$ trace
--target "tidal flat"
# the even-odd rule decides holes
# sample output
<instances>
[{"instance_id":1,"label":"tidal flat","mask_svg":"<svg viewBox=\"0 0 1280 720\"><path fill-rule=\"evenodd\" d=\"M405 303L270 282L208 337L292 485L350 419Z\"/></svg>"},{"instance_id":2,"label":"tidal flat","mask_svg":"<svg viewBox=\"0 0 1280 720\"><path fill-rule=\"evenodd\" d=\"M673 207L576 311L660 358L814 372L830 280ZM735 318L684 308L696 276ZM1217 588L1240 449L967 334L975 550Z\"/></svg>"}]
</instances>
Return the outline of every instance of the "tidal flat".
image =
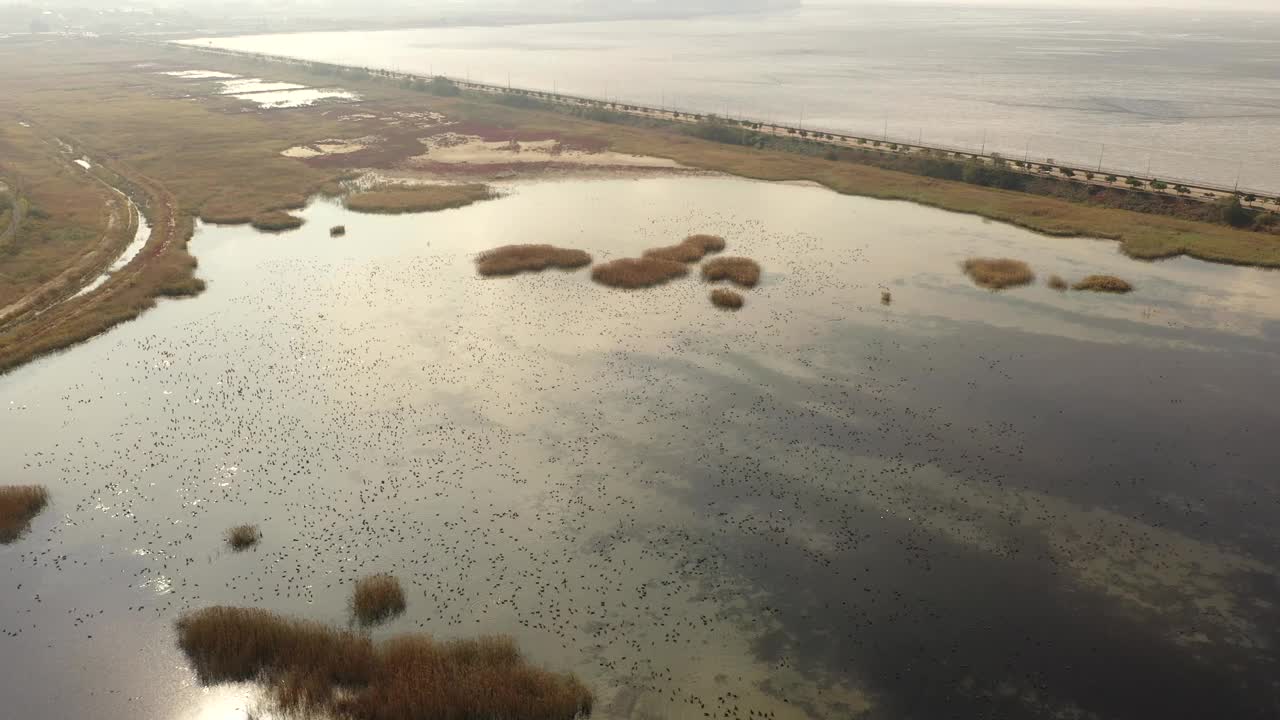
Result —
<instances>
[{"instance_id":1,"label":"tidal flat","mask_svg":"<svg viewBox=\"0 0 1280 720\"><path fill-rule=\"evenodd\" d=\"M262 234L247 226L198 225L190 247L207 290L0 377L0 475L10 483L48 487L50 502L19 541L0 548L0 689L14 717L231 718L259 703L251 686L202 687L178 647L173 623L186 612L212 606L250 607L325 624L342 624L357 579L389 572L403 585L406 611L371 631L375 641L419 631L442 641L509 634L532 665L575 674L595 693L593 718L897 718L924 717L1272 718L1280 711L1277 446L1271 437L1280 425L1280 275L1182 258L1147 264L1124 258L1115 242L1046 237L997 223L903 203L837 195L823 188L716 177L630 178L510 182L493 201L427 214L367 215L319 198L295 213L306 222L288 234ZM475 256L500 244L547 244L582 249L600 263L676 243L693 232L723 236L728 254L756 259L762 275L737 313L716 311L697 272L654 288L623 292L594 283L587 272L543 272L490 281L476 275ZM960 268L967 257L1019 257L1045 276L1122 275L1136 290L1125 295L1057 291L1039 284L993 292L974 286ZM226 547L226 528L254 524L264 540L249 553Z\"/></svg>"}]
</instances>

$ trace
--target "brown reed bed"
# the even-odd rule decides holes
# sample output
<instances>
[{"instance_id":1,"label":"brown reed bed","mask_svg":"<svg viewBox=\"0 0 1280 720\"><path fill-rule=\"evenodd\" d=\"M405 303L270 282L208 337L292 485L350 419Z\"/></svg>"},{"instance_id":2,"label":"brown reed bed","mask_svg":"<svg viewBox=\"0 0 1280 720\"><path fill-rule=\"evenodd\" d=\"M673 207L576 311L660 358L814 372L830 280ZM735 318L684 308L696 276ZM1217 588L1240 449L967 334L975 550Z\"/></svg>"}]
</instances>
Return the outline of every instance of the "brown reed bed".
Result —
<instances>
[{"instance_id":1,"label":"brown reed bed","mask_svg":"<svg viewBox=\"0 0 1280 720\"><path fill-rule=\"evenodd\" d=\"M229 547L238 552L249 548L257 544L261 538L261 534L257 526L247 524L243 524L229 529L226 534L226 542Z\"/></svg>"},{"instance_id":2,"label":"brown reed bed","mask_svg":"<svg viewBox=\"0 0 1280 720\"><path fill-rule=\"evenodd\" d=\"M361 578L356 582L351 604L351 613L361 625L376 625L404 612L406 605L404 592L398 578L386 573L380 573Z\"/></svg>"},{"instance_id":3,"label":"brown reed bed","mask_svg":"<svg viewBox=\"0 0 1280 720\"><path fill-rule=\"evenodd\" d=\"M262 213L253 217L251 221L252 227L261 231L277 233L295 229L302 226L304 222L302 218L281 210Z\"/></svg>"},{"instance_id":4,"label":"brown reed bed","mask_svg":"<svg viewBox=\"0 0 1280 720\"><path fill-rule=\"evenodd\" d=\"M716 257L703 264L701 272L704 280L711 282L723 280L728 280L742 287L751 288L758 284L761 272L760 265L750 258L742 257Z\"/></svg>"},{"instance_id":5,"label":"brown reed bed","mask_svg":"<svg viewBox=\"0 0 1280 720\"><path fill-rule=\"evenodd\" d=\"M255 608L212 607L188 613L177 621L178 643L204 685L255 680L266 692L267 698L282 713L359 720L477 720L481 719L566 720L591 715L593 694L576 676L547 671L530 665L510 637L497 636L439 642L423 634L400 635L376 644L368 636L314 622L291 619Z\"/></svg>"},{"instance_id":6,"label":"brown reed bed","mask_svg":"<svg viewBox=\"0 0 1280 720\"><path fill-rule=\"evenodd\" d=\"M1047 281L1047 285L1052 289L1058 291L1066 291L1069 287L1068 282L1059 275L1052 275Z\"/></svg>"},{"instance_id":7,"label":"brown reed bed","mask_svg":"<svg viewBox=\"0 0 1280 720\"><path fill-rule=\"evenodd\" d=\"M509 276L524 272L536 272L553 267L566 270L576 269L590 264L593 258L583 250L561 248L550 245L527 244L502 246L477 255L476 264L479 274L483 276Z\"/></svg>"},{"instance_id":8,"label":"brown reed bed","mask_svg":"<svg viewBox=\"0 0 1280 720\"><path fill-rule=\"evenodd\" d=\"M722 251L725 247L725 242L723 238L715 235L695 234L687 237L684 241L675 245L649 249L643 252L643 257L668 260L676 262L690 263L700 261L707 254Z\"/></svg>"},{"instance_id":9,"label":"brown reed bed","mask_svg":"<svg viewBox=\"0 0 1280 720\"><path fill-rule=\"evenodd\" d=\"M735 310L739 309L744 305L745 301L744 297L738 292L724 288L717 288L711 292L710 298L713 304L723 309Z\"/></svg>"},{"instance_id":10,"label":"brown reed bed","mask_svg":"<svg viewBox=\"0 0 1280 720\"><path fill-rule=\"evenodd\" d=\"M652 257L618 259L597 265L592 270L592 278L595 282L612 287L628 289L635 289L655 286L688 274L688 269L684 263Z\"/></svg>"},{"instance_id":11,"label":"brown reed bed","mask_svg":"<svg viewBox=\"0 0 1280 720\"><path fill-rule=\"evenodd\" d=\"M996 290L1026 285L1034 281L1035 275L1026 263L1018 260L1006 258L972 258L963 263L964 272L978 285L985 288Z\"/></svg>"},{"instance_id":12,"label":"brown reed bed","mask_svg":"<svg viewBox=\"0 0 1280 720\"><path fill-rule=\"evenodd\" d=\"M1130 283L1118 277L1107 275L1090 275L1074 284L1073 289L1077 290L1123 294L1131 292L1134 288Z\"/></svg>"},{"instance_id":13,"label":"brown reed bed","mask_svg":"<svg viewBox=\"0 0 1280 720\"><path fill-rule=\"evenodd\" d=\"M48 502L48 491L42 486L29 485L25 486L0 486L0 544L9 544L26 532L32 519L41 512Z\"/></svg>"},{"instance_id":14,"label":"brown reed bed","mask_svg":"<svg viewBox=\"0 0 1280 720\"><path fill-rule=\"evenodd\" d=\"M346 207L354 212L388 214L431 212L462 207L498 196L489 186L481 184L451 185L389 186L377 187L355 193L346 199Z\"/></svg>"}]
</instances>

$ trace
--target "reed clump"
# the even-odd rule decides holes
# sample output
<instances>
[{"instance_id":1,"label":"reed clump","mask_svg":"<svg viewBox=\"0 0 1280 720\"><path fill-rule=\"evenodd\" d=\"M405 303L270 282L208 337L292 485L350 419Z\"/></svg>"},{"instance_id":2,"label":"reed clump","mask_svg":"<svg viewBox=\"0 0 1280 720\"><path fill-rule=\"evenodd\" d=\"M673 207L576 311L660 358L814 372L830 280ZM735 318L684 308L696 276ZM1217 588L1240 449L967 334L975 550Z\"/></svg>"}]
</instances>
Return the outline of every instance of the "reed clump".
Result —
<instances>
[{"instance_id":1,"label":"reed clump","mask_svg":"<svg viewBox=\"0 0 1280 720\"><path fill-rule=\"evenodd\" d=\"M1049 288L1059 291L1066 291L1069 287L1068 282L1059 275L1052 275L1047 282Z\"/></svg>"},{"instance_id":2,"label":"reed clump","mask_svg":"<svg viewBox=\"0 0 1280 720\"><path fill-rule=\"evenodd\" d=\"M356 583L351 603L352 614L363 625L376 625L404 612L406 605L404 592L398 578L386 573L381 573L360 578Z\"/></svg>"},{"instance_id":3,"label":"reed clump","mask_svg":"<svg viewBox=\"0 0 1280 720\"><path fill-rule=\"evenodd\" d=\"M331 237L340 237L346 235L346 229L344 225L337 225L331 227L329 233Z\"/></svg>"},{"instance_id":4,"label":"reed clump","mask_svg":"<svg viewBox=\"0 0 1280 720\"><path fill-rule=\"evenodd\" d=\"M212 607L188 613L177 622L178 642L203 684L254 681L266 690L268 700L283 713L360 720L473 719L570 720L591 715L593 694L576 676L546 671L530 665L510 637L498 636L440 642L421 634L400 635L377 644L365 635L309 621L294 620L255 608Z\"/></svg>"},{"instance_id":5,"label":"reed clump","mask_svg":"<svg viewBox=\"0 0 1280 720\"><path fill-rule=\"evenodd\" d=\"M232 549L238 552L249 548L257 544L261 538L261 534L257 526L247 524L243 524L229 529L226 534L226 542Z\"/></svg>"},{"instance_id":6,"label":"reed clump","mask_svg":"<svg viewBox=\"0 0 1280 720\"><path fill-rule=\"evenodd\" d=\"M395 186L370 189L353 194L346 199L346 207L353 211L365 213L394 214L438 211L462 207L497 196L489 186L482 184Z\"/></svg>"},{"instance_id":7,"label":"reed clump","mask_svg":"<svg viewBox=\"0 0 1280 720\"><path fill-rule=\"evenodd\" d=\"M761 272L760 265L750 258L742 257L716 257L703 264L701 272L704 280L711 282L723 280L728 280L742 287L750 288L758 284Z\"/></svg>"},{"instance_id":8,"label":"reed clump","mask_svg":"<svg viewBox=\"0 0 1280 720\"><path fill-rule=\"evenodd\" d=\"M725 242L723 238L715 235L695 234L687 237L684 241L675 245L649 249L643 252L644 257L668 260L677 262L690 263L700 261L707 254L722 251L725 247Z\"/></svg>"},{"instance_id":9,"label":"reed clump","mask_svg":"<svg viewBox=\"0 0 1280 720\"><path fill-rule=\"evenodd\" d=\"M1118 277L1107 275L1090 275L1074 284L1073 289L1108 293L1123 294L1131 292L1134 288L1130 283Z\"/></svg>"},{"instance_id":10,"label":"reed clump","mask_svg":"<svg viewBox=\"0 0 1280 720\"><path fill-rule=\"evenodd\" d=\"M506 245L481 253L476 259L477 270L481 276L507 276L525 272L536 272L552 267L568 270L579 268L590 264L593 258L583 250L561 248L545 244Z\"/></svg>"},{"instance_id":11,"label":"reed clump","mask_svg":"<svg viewBox=\"0 0 1280 720\"><path fill-rule=\"evenodd\" d=\"M963 267L966 274L978 285L985 288L996 290L1026 285L1034 281L1035 276L1027 263L1018 260L1006 258L972 258L964 262Z\"/></svg>"},{"instance_id":12,"label":"reed clump","mask_svg":"<svg viewBox=\"0 0 1280 720\"><path fill-rule=\"evenodd\" d=\"M302 218L281 210L258 214L252 218L251 225L256 229L266 232L283 232L301 227L304 222Z\"/></svg>"},{"instance_id":13,"label":"reed clump","mask_svg":"<svg viewBox=\"0 0 1280 720\"><path fill-rule=\"evenodd\" d=\"M711 300L714 305L723 309L737 310L741 308L745 302L744 298L740 293L724 288L717 288L711 292Z\"/></svg>"},{"instance_id":14,"label":"reed clump","mask_svg":"<svg viewBox=\"0 0 1280 720\"><path fill-rule=\"evenodd\" d=\"M620 259L597 265L592 270L592 278L595 282L612 287L628 289L646 288L662 284L671 280L688 274L688 269L684 263L652 257Z\"/></svg>"},{"instance_id":15,"label":"reed clump","mask_svg":"<svg viewBox=\"0 0 1280 720\"><path fill-rule=\"evenodd\" d=\"M25 486L0 486L0 544L8 544L20 537L29 527L31 520L43 510L48 501L48 492L43 486L27 485Z\"/></svg>"}]
</instances>

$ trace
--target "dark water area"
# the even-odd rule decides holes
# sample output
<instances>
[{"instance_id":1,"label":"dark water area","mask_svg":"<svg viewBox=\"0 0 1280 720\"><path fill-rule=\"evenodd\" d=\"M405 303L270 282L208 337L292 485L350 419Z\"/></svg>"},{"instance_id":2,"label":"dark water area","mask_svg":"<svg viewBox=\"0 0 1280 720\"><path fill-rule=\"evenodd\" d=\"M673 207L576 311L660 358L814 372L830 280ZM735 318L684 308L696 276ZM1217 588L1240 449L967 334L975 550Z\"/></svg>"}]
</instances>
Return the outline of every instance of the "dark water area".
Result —
<instances>
[{"instance_id":1,"label":"dark water area","mask_svg":"<svg viewBox=\"0 0 1280 720\"><path fill-rule=\"evenodd\" d=\"M1277 443L1280 426L1280 274L1182 259L1144 264L1122 257L1112 242L1039 236L1008 226L905 204L838 196L819 187L686 177L516 183L488 203L424 216L360 216L321 200L300 212L308 222L297 232L267 236L242 227L200 227L192 246L210 290L197 299L171 302L90 342L0 378L0 477L48 485L54 500L23 540L0 548L0 691L17 717L241 719L258 704L251 687L200 688L174 643L171 623L188 608L231 603L341 624L353 579L389 570L406 584L408 611L374 636L421 630L443 638L509 632L536 663L577 672L597 691L597 718L864 718L868 720L1273 717L1280 713ZM673 242L694 231L723 234L730 252L758 259L765 275L737 314L714 309L696 275L644 293L607 290L579 270L486 281L474 275L473 255L498 244L551 242L612 259ZM1021 257L1042 276L1037 285L996 293L974 287L959 268L968 256ZM1043 277L1117 273L1138 288L1126 297L1049 290ZM264 540L254 551L230 554L221 533L242 521L260 525Z\"/></svg>"}]
</instances>

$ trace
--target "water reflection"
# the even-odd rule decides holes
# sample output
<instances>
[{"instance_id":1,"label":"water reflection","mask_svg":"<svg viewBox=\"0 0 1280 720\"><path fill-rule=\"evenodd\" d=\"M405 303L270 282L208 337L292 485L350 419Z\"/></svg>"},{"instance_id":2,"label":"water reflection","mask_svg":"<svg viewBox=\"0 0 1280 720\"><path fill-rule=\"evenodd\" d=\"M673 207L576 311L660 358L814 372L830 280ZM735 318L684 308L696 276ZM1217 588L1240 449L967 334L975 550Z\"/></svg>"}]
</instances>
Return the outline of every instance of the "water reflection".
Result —
<instances>
[{"instance_id":1,"label":"water reflection","mask_svg":"<svg viewBox=\"0 0 1280 720\"><path fill-rule=\"evenodd\" d=\"M172 644L170 622L184 609L216 603L250 605L340 623L353 578L383 569L402 578L409 611L378 634L423 630L442 636L511 632L539 663L578 670L598 688L602 717L1003 717L1272 717L1275 711L1276 539L1272 521L1280 495L1267 481L1280 458L1267 429L1278 427L1274 274L1180 260L1147 265L1121 258L1112 243L1053 238L909 205L847 198L819 189L711 177L514 184L502 200L424 217L357 216L322 201L305 210L305 227L283 236L204 226L192 244L210 291L193 301L170 302L97 340L0 378L0 431L23 451L0 456L0 473L50 485L55 501L25 542L0 554L12 584L2 591L4 695L36 713L125 717L169 704L214 718L252 708L246 689L198 689ZM604 290L579 272L478 280L470 256L500 243L547 242L620 258L694 231L719 233L766 270L741 313L716 312L696 279L641 294ZM1060 293L1039 286L998 294L972 288L957 265L972 254L1020 256L1043 274L1119 273L1139 288L1127 298ZM248 553L226 553L221 533L240 522L260 525L264 542ZM84 669L52 695L33 680L67 661ZM880 287L893 287L893 305L880 305Z\"/></svg>"}]
</instances>

